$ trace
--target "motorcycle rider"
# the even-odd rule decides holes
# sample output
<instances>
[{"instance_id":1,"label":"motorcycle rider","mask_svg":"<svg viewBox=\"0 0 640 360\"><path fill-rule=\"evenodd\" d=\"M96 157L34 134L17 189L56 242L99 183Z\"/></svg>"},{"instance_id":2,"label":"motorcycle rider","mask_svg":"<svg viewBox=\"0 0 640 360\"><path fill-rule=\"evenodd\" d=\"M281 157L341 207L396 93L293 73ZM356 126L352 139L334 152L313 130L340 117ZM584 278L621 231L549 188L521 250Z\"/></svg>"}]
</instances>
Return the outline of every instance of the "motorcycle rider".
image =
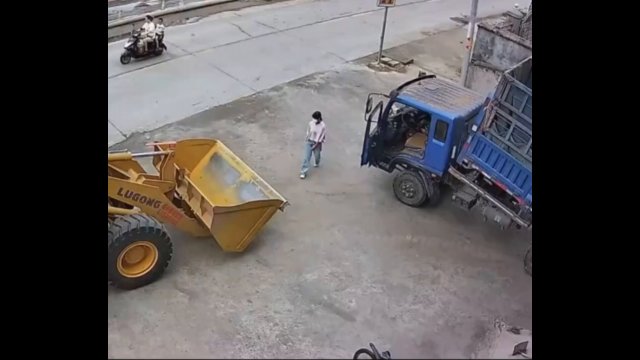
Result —
<instances>
[{"instance_id":1,"label":"motorcycle rider","mask_svg":"<svg viewBox=\"0 0 640 360\"><path fill-rule=\"evenodd\" d=\"M156 41L156 47L160 47L164 36L165 26L163 22L163 18L158 18L158 24L157 24L155 29Z\"/></svg>"},{"instance_id":2,"label":"motorcycle rider","mask_svg":"<svg viewBox=\"0 0 640 360\"><path fill-rule=\"evenodd\" d=\"M144 54L148 51L148 43L155 41L155 24L151 15L147 15L145 22L142 26L139 40Z\"/></svg>"}]
</instances>

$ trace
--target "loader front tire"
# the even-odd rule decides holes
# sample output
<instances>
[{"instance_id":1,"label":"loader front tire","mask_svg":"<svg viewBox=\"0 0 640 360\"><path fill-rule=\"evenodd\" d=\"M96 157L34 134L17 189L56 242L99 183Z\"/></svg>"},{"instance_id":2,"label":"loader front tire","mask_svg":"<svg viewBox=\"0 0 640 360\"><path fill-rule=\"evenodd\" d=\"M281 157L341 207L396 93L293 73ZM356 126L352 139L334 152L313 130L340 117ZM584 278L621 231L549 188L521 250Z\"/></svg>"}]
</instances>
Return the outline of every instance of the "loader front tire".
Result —
<instances>
[{"instance_id":1,"label":"loader front tire","mask_svg":"<svg viewBox=\"0 0 640 360\"><path fill-rule=\"evenodd\" d=\"M169 236L164 226L152 217L140 214L120 216L111 222L108 231L108 278L111 285L124 290L130 290L150 284L162 276L172 257L172 244Z\"/></svg>"}]
</instances>

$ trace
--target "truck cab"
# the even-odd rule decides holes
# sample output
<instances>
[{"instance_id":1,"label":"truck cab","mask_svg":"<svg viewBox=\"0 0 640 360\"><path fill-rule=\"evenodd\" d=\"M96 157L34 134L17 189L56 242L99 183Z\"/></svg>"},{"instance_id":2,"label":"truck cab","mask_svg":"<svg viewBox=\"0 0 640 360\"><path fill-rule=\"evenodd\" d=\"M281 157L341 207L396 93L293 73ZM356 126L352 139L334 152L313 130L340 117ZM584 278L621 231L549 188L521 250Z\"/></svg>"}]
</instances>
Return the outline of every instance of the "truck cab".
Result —
<instances>
[{"instance_id":1,"label":"truck cab","mask_svg":"<svg viewBox=\"0 0 640 360\"><path fill-rule=\"evenodd\" d=\"M471 125L483 116L485 97L451 82L430 75L417 78L399 86L388 95L376 93L370 94L367 100L365 112L366 127L361 158L361 165L377 167L390 173L396 170L401 170L400 179L394 182L394 191L399 200L408 205L419 206L428 202L436 202L439 195L439 184L463 146ZM424 185L426 192L419 189L420 185Z\"/></svg>"},{"instance_id":2,"label":"truck cab","mask_svg":"<svg viewBox=\"0 0 640 360\"><path fill-rule=\"evenodd\" d=\"M368 96L365 109L366 126L361 157L361 165L375 167L390 173L399 170L393 182L394 195L404 204L415 207L437 203L440 196L440 188L444 183L453 189L452 201L465 209L481 208L484 218L493 220L503 228L512 226L530 228L532 220L531 119L532 92L531 85L531 58L504 74L495 92L487 97L447 80L437 78L433 75L419 77L401 85L389 94L372 93Z\"/></svg>"}]
</instances>

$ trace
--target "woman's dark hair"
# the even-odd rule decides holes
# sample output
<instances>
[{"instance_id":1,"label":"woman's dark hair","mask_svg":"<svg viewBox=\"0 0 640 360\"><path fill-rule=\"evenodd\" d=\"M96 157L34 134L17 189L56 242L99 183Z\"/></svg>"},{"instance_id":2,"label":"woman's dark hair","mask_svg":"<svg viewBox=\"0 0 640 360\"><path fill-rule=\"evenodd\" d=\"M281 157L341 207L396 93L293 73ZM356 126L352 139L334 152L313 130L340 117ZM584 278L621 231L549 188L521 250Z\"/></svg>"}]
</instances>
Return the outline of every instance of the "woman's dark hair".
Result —
<instances>
[{"instance_id":1,"label":"woman's dark hair","mask_svg":"<svg viewBox=\"0 0 640 360\"><path fill-rule=\"evenodd\" d=\"M316 120L322 120L322 116L320 111L316 111L312 114L312 118Z\"/></svg>"},{"instance_id":2,"label":"woman's dark hair","mask_svg":"<svg viewBox=\"0 0 640 360\"><path fill-rule=\"evenodd\" d=\"M146 19L150 21L154 20L153 19L153 16L149 15L146 15Z\"/></svg>"}]
</instances>

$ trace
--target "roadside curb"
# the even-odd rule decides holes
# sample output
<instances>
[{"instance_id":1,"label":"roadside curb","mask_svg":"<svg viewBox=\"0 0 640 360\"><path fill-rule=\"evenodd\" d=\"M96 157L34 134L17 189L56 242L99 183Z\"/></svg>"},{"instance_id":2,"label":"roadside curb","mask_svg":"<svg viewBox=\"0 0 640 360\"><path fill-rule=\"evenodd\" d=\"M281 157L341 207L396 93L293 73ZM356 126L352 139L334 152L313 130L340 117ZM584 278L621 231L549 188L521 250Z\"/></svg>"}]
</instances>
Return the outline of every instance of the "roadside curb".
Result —
<instances>
[{"instance_id":1,"label":"roadside curb","mask_svg":"<svg viewBox=\"0 0 640 360\"><path fill-rule=\"evenodd\" d=\"M154 11L143 15L134 15L121 19L108 22L108 29L111 29L136 23L144 20L146 15L150 15L154 17L171 15L212 6L228 4L229 3L237 2L239 0L206 0L200 2L172 8Z\"/></svg>"}]
</instances>

